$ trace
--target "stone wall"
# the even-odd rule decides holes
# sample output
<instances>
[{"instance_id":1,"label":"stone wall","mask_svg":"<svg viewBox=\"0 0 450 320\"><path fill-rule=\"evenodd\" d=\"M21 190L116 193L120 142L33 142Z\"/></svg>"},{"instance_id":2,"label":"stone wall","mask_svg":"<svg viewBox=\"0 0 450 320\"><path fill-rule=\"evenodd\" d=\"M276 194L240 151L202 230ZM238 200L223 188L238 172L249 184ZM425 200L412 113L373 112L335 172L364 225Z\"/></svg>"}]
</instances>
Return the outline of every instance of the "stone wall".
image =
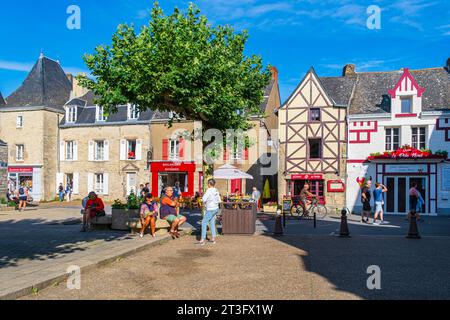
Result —
<instances>
[{"instance_id":1,"label":"stone wall","mask_svg":"<svg viewBox=\"0 0 450 320\"><path fill-rule=\"evenodd\" d=\"M1 167L0 165L0 198L6 198L7 184L8 184L7 177L7 168L5 167ZM7 163L8 159L8 146L6 145L0 144L0 163Z\"/></svg>"}]
</instances>

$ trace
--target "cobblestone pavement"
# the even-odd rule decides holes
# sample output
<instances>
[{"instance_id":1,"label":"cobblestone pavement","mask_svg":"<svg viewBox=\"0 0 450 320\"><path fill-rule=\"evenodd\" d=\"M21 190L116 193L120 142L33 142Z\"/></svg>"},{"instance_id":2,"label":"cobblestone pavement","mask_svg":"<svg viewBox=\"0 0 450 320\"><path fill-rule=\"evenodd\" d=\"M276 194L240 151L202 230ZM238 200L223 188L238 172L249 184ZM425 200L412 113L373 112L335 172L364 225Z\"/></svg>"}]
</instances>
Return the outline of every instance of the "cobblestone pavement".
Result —
<instances>
[{"instance_id":1,"label":"cobblestone pavement","mask_svg":"<svg viewBox=\"0 0 450 320\"><path fill-rule=\"evenodd\" d=\"M143 251L116 262L81 273L81 290L67 290L65 282L23 298L32 300L61 299L85 299L89 300L104 299L232 299L295 299L446 299L450 299L450 253L448 249L448 238L435 237L418 240L410 240L403 237L380 237L364 236L349 238L316 235L312 236L287 236L276 238L266 235L252 236L220 236L216 245L195 246L195 237L191 236ZM381 290L368 290L367 285L367 268L372 265L380 266L381 273Z\"/></svg>"},{"instance_id":2,"label":"cobblestone pavement","mask_svg":"<svg viewBox=\"0 0 450 320\"><path fill-rule=\"evenodd\" d=\"M76 265L82 268L98 263L146 246L154 240L148 236L142 239L125 232L107 230L84 233L80 233L80 207L67 205L62 207L52 207L33 209L19 213L0 214L0 297L11 298L10 294L15 292L19 295L32 287L52 280L58 275L64 275L69 266ZM156 241L167 238L167 236L159 236Z\"/></svg>"}]
</instances>

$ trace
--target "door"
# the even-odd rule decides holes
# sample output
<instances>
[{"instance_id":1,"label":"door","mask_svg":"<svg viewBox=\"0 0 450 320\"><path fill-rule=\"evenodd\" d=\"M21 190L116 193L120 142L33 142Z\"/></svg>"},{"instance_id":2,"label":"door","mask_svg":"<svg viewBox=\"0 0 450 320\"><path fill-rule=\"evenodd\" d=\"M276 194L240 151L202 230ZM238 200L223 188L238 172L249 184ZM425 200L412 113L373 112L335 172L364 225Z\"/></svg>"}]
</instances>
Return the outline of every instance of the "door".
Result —
<instances>
[{"instance_id":1,"label":"door","mask_svg":"<svg viewBox=\"0 0 450 320\"><path fill-rule=\"evenodd\" d=\"M236 193L237 190L240 195L242 192L242 179L234 179L236 180L231 180L231 192L232 194Z\"/></svg>"},{"instance_id":2,"label":"door","mask_svg":"<svg viewBox=\"0 0 450 320\"><path fill-rule=\"evenodd\" d=\"M127 196L131 194L132 193L136 194L140 191L137 190L137 174L135 173L127 173Z\"/></svg>"},{"instance_id":3,"label":"door","mask_svg":"<svg viewBox=\"0 0 450 320\"><path fill-rule=\"evenodd\" d=\"M417 188L421 194L424 200L428 198L427 185L427 177L416 177L400 176L398 177L390 176L385 178L385 184L388 190L387 194L384 194L385 204L384 210L388 213L394 213L403 215L410 211L409 202L409 190L414 182L417 184ZM428 213L428 207L427 202L426 200L422 208L422 213Z\"/></svg>"}]
</instances>

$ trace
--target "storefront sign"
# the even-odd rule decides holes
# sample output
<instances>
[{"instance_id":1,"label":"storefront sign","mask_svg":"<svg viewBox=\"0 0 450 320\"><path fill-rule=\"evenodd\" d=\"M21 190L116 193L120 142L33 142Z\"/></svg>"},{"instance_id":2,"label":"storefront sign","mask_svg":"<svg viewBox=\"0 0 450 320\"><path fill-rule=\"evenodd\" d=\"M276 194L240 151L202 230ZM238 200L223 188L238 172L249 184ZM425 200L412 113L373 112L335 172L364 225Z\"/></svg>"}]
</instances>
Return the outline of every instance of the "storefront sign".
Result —
<instances>
[{"instance_id":1,"label":"storefront sign","mask_svg":"<svg viewBox=\"0 0 450 320\"><path fill-rule=\"evenodd\" d=\"M344 192L345 190L345 185L342 181L338 180L330 180L327 182L327 186L328 192Z\"/></svg>"},{"instance_id":2,"label":"storefront sign","mask_svg":"<svg viewBox=\"0 0 450 320\"><path fill-rule=\"evenodd\" d=\"M33 168L31 167L9 167L8 170L9 173L33 173Z\"/></svg>"},{"instance_id":3,"label":"storefront sign","mask_svg":"<svg viewBox=\"0 0 450 320\"><path fill-rule=\"evenodd\" d=\"M403 165L386 165L386 173L427 173L428 169L427 165L423 164L424 165L401 164Z\"/></svg>"},{"instance_id":4,"label":"storefront sign","mask_svg":"<svg viewBox=\"0 0 450 320\"><path fill-rule=\"evenodd\" d=\"M323 180L323 175L321 174L295 174L291 175L291 180Z\"/></svg>"}]
</instances>

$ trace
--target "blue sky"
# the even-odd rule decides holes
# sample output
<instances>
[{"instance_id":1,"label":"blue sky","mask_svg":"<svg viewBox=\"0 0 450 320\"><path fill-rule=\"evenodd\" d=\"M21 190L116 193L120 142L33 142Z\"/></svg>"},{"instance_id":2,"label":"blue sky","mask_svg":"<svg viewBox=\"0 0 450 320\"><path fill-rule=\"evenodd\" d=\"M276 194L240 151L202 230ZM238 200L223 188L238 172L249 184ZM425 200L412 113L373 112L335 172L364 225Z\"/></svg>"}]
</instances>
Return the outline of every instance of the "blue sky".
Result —
<instances>
[{"instance_id":1,"label":"blue sky","mask_svg":"<svg viewBox=\"0 0 450 320\"><path fill-rule=\"evenodd\" d=\"M358 71L377 71L399 69L403 67L420 68L443 66L450 55L450 0L376 0L366 1L332 0L199 0L194 1L213 24L230 24L238 30L248 29L250 36L246 50L248 54L258 54L263 56L265 62L276 66L280 73L280 88L283 101L292 92L310 66L314 66L320 76L340 75L343 66L347 63L355 63ZM152 0L56 0L24 1L17 0L2 3L0 18L1 41L0 60L0 91L6 96L16 89L23 80L42 50L46 56L58 60L68 72L86 71L81 56L87 52L92 52L96 45L109 43L118 23L133 23L137 26L148 23L148 10L152 4ZM66 27L67 7L74 4L81 8L81 30L70 30ZM381 8L381 30L370 30L366 25L367 7L375 4ZM186 8L188 1L172 0L159 0L160 4L167 14L176 6Z\"/></svg>"}]
</instances>

